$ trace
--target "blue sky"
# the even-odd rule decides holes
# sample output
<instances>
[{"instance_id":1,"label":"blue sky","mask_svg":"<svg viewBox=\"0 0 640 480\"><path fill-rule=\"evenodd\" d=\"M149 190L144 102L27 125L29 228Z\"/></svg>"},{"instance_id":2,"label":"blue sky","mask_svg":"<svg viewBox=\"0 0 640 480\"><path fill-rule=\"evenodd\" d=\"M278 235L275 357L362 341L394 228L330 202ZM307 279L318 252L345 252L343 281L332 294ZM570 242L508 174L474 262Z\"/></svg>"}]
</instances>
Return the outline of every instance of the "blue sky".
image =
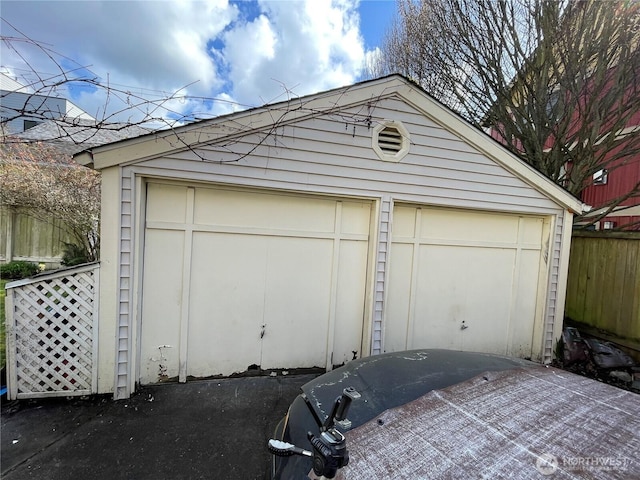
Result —
<instances>
[{"instance_id":1,"label":"blue sky","mask_svg":"<svg viewBox=\"0 0 640 480\"><path fill-rule=\"evenodd\" d=\"M368 0L366 1L361 1L359 6L360 22L360 29L365 41L365 47L370 50L380 46L381 41L395 13L396 5L394 0Z\"/></svg>"},{"instance_id":2,"label":"blue sky","mask_svg":"<svg viewBox=\"0 0 640 480\"><path fill-rule=\"evenodd\" d=\"M260 0L245 1L213 0L174 1L163 0L24 1L2 0L2 36L11 37L26 36L51 49L53 59L37 48L18 42L1 44L1 71L25 83L35 78L35 72L45 77L58 72L61 64L67 71L82 66L79 71L96 78L124 94L112 96L107 103L104 88L57 89L56 93L71 97L76 104L96 117L104 117L124 109L115 119L121 120L128 115L141 116L141 112L127 111L126 102L137 97L164 98L179 90L178 97L164 104L163 116L174 117L184 114L207 117L351 84L361 79L367 59L375 55L395 11L395 2L391 0Z\"/></svg>"}]
</instances>

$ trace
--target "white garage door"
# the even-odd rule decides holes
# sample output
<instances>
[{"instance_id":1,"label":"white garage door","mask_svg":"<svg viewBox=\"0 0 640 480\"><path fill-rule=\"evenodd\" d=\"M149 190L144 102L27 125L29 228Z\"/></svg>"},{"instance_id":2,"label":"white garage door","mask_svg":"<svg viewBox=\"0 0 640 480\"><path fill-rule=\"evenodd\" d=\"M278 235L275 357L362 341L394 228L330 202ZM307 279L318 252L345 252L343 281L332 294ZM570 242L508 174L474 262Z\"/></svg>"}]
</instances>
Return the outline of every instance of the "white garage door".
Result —
<instances>
[{"instance_id":1,"label":"white garage door","mask_svg":"<svg viewBox=\"0 0 640 480\"><path fill-rule=\"evenodd\" d=\"M252 369L331 367L361 355L371 203L250 191L150 183L147 187L146 229L144 252L143 303L140 342L140 382L149 383L177 376L181 379L239 372Z\"/></svg>"},{"instance_id":2,"label":"white garage door","mask_svg":"<svg viewBox=\"0 0 640 480\"><path fill-rule=\"evenodd\" d=\"M542 218L411 206L396 206L393 215L393 231L390 261L389 286L385 319L384 350L389 351L417 348L441 348L485 352L529 357L540 333L541 312L539 294L546 270L541 255L545 223Z\"/></svg>"}]
</instances>

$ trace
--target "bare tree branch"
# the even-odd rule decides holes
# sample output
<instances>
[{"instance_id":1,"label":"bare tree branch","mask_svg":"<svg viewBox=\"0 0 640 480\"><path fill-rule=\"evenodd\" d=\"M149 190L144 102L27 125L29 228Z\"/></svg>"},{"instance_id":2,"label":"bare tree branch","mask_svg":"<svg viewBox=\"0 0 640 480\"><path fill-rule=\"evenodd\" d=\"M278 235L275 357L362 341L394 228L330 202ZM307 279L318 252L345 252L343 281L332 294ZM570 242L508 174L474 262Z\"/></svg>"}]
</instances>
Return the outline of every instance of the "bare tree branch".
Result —
<instances>
[{"instance_id":1,"label":"bare tree branch","mask_svg":"<svg viewBox=\"0 0 640 480\"><path fill-rule=\"evenodd\" d=\"M98 172L82 167L73 162L70 156L63 154L53 146L43 142L29 144L23 143L3 143L0 148L0 204L17 211L27 212L32 216L42 220L53 218L61 220L75 239L78 245L84 248L90 260L97 260L99 247L98 226L100 207L100 176Z\"/></svg>"},{"instance_id":2,"label":"bare tree branch","mask_svg":"<svg viewBox=\"0 0 640 480\"><path fill-rule=\"evenodd\" d=\"M509 150L578 197L593 183L594 174L604 169L612 172L640 158L640 43L640 6L639 2L577 0L399 0L397 17L384 42L380 61L373 69L373 74L398 72L410 77L438 99L482 130L491 127L493 136L505 144ZM636 185L633 190L594 208L612 209L637 195L640 186Z\"/></svg>"},{"instance_id":3,"label":"bare tree branch","mask_svg":"<svg viewBox=\"0 0 640 480\"><path fill-rule=\"evenodd\" d=\"M198 160L210 162L237 162L252 155L257 149L265 145L276 147L280 146L279 132L294 120L319 114L331 116L345 122L345 128L360 126L371 128L375 98L356 112L344 113L338 105L319 111L295 95L291 89L282 84L287 101L265 108L272 121L267 125L255 125L228 117L224 123L224 134L217 139L212 134L218 127L215 121L203 122L198 129L189 129L188 136L179 126L202 118L197 111L183 112L174 104L196 100L204 104L218 99L187 96L188 85L170 94L165 92L152 98L104 80L90 70L90 66L80 65L50 47L27 37L15 29L19 36L2 36L0 40L20 58L30 77L25 88L16 91L3 91L1 95L2 118L0 152L0 204L45 220L53 217L64 222L76 238L77 244L87 251L89 259L97 259L99 243L98 228L100 209L100 182L98 173L74 163L71 156L79 151L116 140L156 131L158 141L166 141L178 151L190 152ZM103 93L103 100L97 112L71 115L52 106L51 99L72 88L88 88ZM55 73L42 74L34 67L24 49L30 49L47 58ZM7 128L13 119L27 118L42 123L16 135ZM64 69L62 60L73 67ZM247 136L253 136L249 145L246 141ZM16 92L21 100L16 102Z\"/></svg>"}]
</instances>

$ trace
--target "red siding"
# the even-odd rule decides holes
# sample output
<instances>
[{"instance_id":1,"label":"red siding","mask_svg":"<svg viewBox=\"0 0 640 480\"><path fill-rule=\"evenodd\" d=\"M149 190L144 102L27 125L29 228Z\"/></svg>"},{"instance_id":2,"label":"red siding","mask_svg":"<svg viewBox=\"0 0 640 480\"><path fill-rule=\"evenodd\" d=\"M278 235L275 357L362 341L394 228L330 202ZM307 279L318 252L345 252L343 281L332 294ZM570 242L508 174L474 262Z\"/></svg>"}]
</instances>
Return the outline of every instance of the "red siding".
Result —
<instances>
[{"instance_id":1,"label":"red siding","mask_svg":"<svg viewBox=\"0 0 640 480\"><path fill-rule=\"evenodd\" d=\"M640 205L640 152L634 155L615 159L623 152L624 144L607 151L602 164L606 166L608 173L606 184L595 184L586 186L580 194L581 201L597 210L626 195L630 192L635 190L639 193L619 203L620 206L633 206ZM592 119L588 116L580 115L589 110L586 105L588 98L592 95L603 96L607 94L613 84L616 71L612 68L608 73L604 83L599 85L600 91L594 91L596 85L587 85L582 97L576 100L584 105L573 112L568 134L564 140L571 140L584 123L591 123ZM631 113L625 128L632 128L640 125L640 111ZM617 115L617 111L612 111L610 118L605 118L602 126L603 132L613 127ZM640 220L636 217L618 217L603 219L615 221L616 226ZM503 144L507 143L497 128L491 127L488 132L491 137ZM629 98L633 95L639 95L638 87L634 84L630 84L624 94L624 98ZM555 140L553 135L549 135L545 147L550 148ZM599 123L602 119L596 118L592 120ZM623 100L621 106L629 104ZM630 229L640 229L640 227L633 227ZM567 169L572 168L569 163Z\"/></svg>"},{"instance_id":2,"label":"red siding","mask_svg":"<svg viewBox=\"0 0 640 480\"><path fill-rule=\"evenodd\" d=\"M602 185L593 185L586 187L582 193L581 198L583 202L597 209L610 201L627 193L636 186L640 179L640 154L628 163L619 167L609 171L608 176L607 183ZM640 198L630 198L620 204L627 206L640 204Z\"/></svg>"}]
</instances>

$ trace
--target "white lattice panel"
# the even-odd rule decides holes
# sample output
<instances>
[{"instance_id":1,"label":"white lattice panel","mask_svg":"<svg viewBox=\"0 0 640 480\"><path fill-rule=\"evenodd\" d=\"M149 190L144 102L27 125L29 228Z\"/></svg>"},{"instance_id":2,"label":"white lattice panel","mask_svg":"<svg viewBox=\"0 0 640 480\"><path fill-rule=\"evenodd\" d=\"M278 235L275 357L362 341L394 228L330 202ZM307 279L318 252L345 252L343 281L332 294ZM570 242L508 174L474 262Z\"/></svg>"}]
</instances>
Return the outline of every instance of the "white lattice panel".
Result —
<instances>
[{"instance_id":1,"label":"white lattice panel","mask_svg":"<svg viewBox=\"0 0 640 480\"><path fill-rule=\"evenodd\" d=\"M22 398L67 395L81 395L95 392L94 350L97 331L97 264L70 271L24 282L7 285L7 296L10 300L7 310L9 369L9 393L11 398Z\"/></svg>"}]
</instances>

